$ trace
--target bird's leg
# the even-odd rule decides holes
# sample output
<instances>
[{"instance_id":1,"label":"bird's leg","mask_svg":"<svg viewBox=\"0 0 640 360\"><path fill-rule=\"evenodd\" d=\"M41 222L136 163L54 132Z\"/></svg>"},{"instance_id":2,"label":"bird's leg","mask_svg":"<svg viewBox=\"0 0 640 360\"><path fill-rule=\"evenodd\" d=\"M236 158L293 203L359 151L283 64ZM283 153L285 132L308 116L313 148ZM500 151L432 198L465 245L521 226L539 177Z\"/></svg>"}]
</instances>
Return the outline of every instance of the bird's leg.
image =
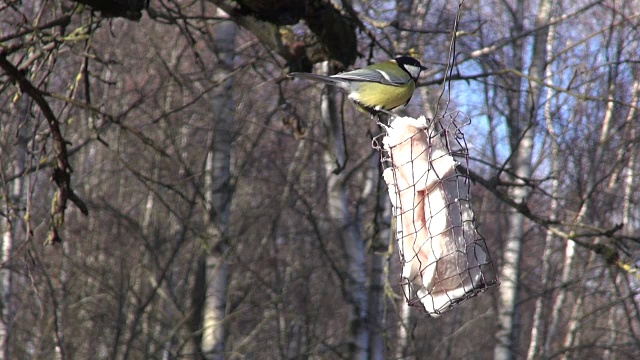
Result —
<instances>
[{"instance_id":1,"label":"bird's leg","mask_svg":"<svg viewBox=\"0 0 640 360\"><path fill-rule=\"evenodd\" d=\"M381 112L384 113L390 117L390 118L396 116L395 114L391 112L384 109L376 109L377 112Z\"/></svg>"},{"instance_id":2,"label":"bird's leg","mask_svg":"<svg viewBox=\"0 0 640 360\"><path fill-rule=\"evenodd\" d=\"M380 113L384 113L387 116L385 124L388 125L390 124L395 117L397 117L397 115L396 114L384 109L377 109L378 113L378 117L379 119Z\"/></svg>"},{"instance_id":3,"label":"bird's leg","mask_svg":"<svg viewBox=\"0 0 640 360\"><path fill-rule=\"evenodd\" d=\"M393 113L386 110L381 109L379 110L373 110L369 112L372 120L376 121L376 123L380 124L387 125L390 123L393 118L397 117L397 115ZM385 117L381 116L381 114L387 115Z\"/></svg>"},{"instance_id":4,"label":"bird's leg","mask_svg":"<svg viewBox=\"0 0 640 360\"><path fill-rule=\"evenodd\" d=\"M381 123L380 113L383 113L388 116L390 120L397 116L397 115L387 110L377 106L375 107L367 106L357 101L353 102L360 111L365 112L369 114L371 119L377 123Z\"/></svg>"}]
</instances>

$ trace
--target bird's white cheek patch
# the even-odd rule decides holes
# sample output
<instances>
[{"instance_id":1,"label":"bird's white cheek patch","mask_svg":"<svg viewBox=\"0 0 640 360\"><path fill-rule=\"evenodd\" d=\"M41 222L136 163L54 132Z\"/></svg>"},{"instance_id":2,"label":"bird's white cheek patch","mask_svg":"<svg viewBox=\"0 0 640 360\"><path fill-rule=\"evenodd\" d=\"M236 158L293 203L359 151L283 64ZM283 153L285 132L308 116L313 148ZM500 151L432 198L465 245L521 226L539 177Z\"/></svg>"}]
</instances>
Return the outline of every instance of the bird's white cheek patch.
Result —
<instances>
[{"instance_id":1,"label":"bird's white cheek patch","mask_svg":"<svg viewBox=\"0 0 640 360\"><path fill-rule=\"evenodd\" d=\"M421 71L421 69L415 66L409 65L405 65L405 69L411 74L412 78L417 78L419 75Z\"/></svg>"}]
</instances>

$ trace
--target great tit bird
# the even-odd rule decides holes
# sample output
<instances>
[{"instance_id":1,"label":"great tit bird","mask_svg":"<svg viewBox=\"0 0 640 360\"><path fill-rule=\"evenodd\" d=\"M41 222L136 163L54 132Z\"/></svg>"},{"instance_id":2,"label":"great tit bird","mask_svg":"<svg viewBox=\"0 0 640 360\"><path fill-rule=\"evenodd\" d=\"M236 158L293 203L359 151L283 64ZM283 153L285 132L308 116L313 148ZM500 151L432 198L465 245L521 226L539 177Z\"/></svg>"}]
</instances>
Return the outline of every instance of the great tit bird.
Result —
<instances>
[{"instance_id":1,"label":"great tit bird","mask_svg":"<svg viewBox=\"0 0 640 360\"><path fill-rule=\"evenodd\" d=\"M388 111L402 105L406 105L411 98L415 89L416 83L421 71L426 69L417 59L407 56L402 56L397 58L358 69L329 76L324 76L311 73L290 73L289 76L316 81L339 87L348 94L348 98L354 102L358 110L375 115L380 112L390 113Z\"/></svg>"}]
</instances>

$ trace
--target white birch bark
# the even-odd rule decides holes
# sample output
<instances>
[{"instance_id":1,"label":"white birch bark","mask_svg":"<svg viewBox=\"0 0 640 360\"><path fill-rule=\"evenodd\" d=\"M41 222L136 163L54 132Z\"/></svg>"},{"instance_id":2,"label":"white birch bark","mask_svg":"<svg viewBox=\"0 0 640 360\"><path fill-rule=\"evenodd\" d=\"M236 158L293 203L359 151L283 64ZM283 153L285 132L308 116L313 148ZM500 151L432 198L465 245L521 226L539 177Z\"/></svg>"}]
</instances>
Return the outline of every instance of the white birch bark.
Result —
<instances>
[{"instance_id":1,"label":"white birch bark","mask_svg":"<svg viewBox=\"0 0 640 360\"><path fill-rule=\"evenodd\" d=\"M225 322L226 303L229 269L224 257L227 247L226 242L229 235L229 223L231 199L231 169L232 125L234 121L234 104L231 94L234 83L232 77L228 76L233 69L237 26L231 20L217 24L213 35L219 61L215 75L217 80L225 79L219 92L212 102L213 140L207 156L205 174L205 191L209 214L210 244L214 246L205 255L205 282L206 292L203 309L203 330L201 343L202 351L206 359L223 359L226 339Z\"/></svg>"},{"instance_id":2,"label":"white birch bark","mask_svg":"<svg viewBox=\"0 0 640 360\"><path fill-rule=\"evenodd\" d=\"M607 323L609 331L607 331L607 338L608 336L607 345L603 352L602 360L610 360L615 359L615 352L613 351L617 338L618 333L617 328L617 324L619 320L617 315L619 308L615 306L611 306L608 312L607 319L608 317ZM616 269L612 269L613 271L611 278L616 288L618 287L619 278L619 274ZM616 295L620 296L619 290Z\"/></svg>"},{"instance_id":3,"label":"white birch bark","mask_svg":"<svg viewBox=\"0 0 640 360\"><path fill-rule=\"evenodd\" d=\"M345 254L347 266L346 273L348 296L347 300L350 305L350 359L367 359L369 346L367 278L364 242L356 222L349 210L348 199L348 193L344 179L344 172L333 173L337 166L343 166L346 160L346 151L344 141L342 123L337 117L335 102L335 89L328 85L323 92L321 102L321 117L329 145L324 152L323 157L327 182L327 199L328 215L331 221L331 226L338 234L341 239ZM322 74L328 74L329 64L324 61Z\"/></svg>"},{"instance_id":4,"label":"white birch bark","mask_svg":"<svg viewBox=\"0 0 640 360\"><path fill-rule=\"evenodd\" d=\"M630 149L630 152L627 164L628 173L624 184L623 213L623 221L626 226L628 234L633 234L636 228L633 222L632 206L633 187L636 176L636 165L638 148L636 144L635 148ZM626 120L627 125L629 128L629 139L636 139L638 123L634 121L637 111L635 107L630 107ZM631 104L640 105L640 80L634 80L633 91L633 96Z\"/></svg>"},{"instance_id":5,"label":"white birch bark","mask_svg":"<svg viewBox=\"0 0 640 360\"><path fill-rule=\"evenodd\" d=\"M565 350L560 357L561 360L567 360L571 358L571 351L569 350L576 342L576 338L578 334L579 323L582 316L583 306L583 296L578 296L571 309L571 315L568 321L567 332L563 342L563 348Z\"/></svg>"},{"instance_id":6,"label":"white birch bark","mask_svg":"<svg viewBox=\"0 0 640 360\"><path fill-rule=\"evenodd\" d=\"M499 290L497 320L496 345L494 349L494 360L510 360L514 358L515 346L514 334L518 331L515 327L516 317L516 306L519 283L520 258L524 219L513 208L507 218L506 236L499 276L501 283ZM512 160L512 166L517 175L526 175L527 170L526 163L518 164L525 159L526 148L527 144L519 144L520 125L516 124L520 121L520 108L519 91L516 91L508 100L510 117L509 124L512 132L511 139L511 149L514 153ZM522 31L524 14L524 2L518 2L513 17L513 32L518 33ZM516 40L513 46L513 67L522 68L522 41ZM514 201L519 202L526 196L526 189L522 188L512 195ZM519 82L513 81L512 86L520 86Z\"/></svg>"},{"instance_id":7,"label":"white birch bark","mask_svg":"<svg viewBox=\"0 0 640 360\"><path fill-rule=\"evenodd\" d=\"M397 342L395 354L395 358L411 360L413 357L409 355L410 351L410 345L409 330L413 320L411 308L405 298L405 294L410 294L410 289L408 285L401 285L403 288L400 295L401 300L398 304ZM415 4L413 0L396 0L396 6L397 12L396 21L402 26L408 28L420 28L420 24L414 24L414 22L420 22L425 18L424 14L426 7L422 5L415 8ZM406 52L414 43L411 32L399 32L397 35L397 44L396 48L402 53ZM413 96L414 98L418 95L422 96L426 99L427 90L425 86L417 89ZM394 255L396 259L400 258L397 245ZM391 222L397 226L401 226L401 224L395 221ZM395 237L395 229L391 229Z\"/></svg>"},{"instance_id":8,"label":"white birch bark","mask_svg":"<svg viewBox=\"0 0 640 360\"><path fill-rule=\"evenodd\" d=\"M0 254L0 288L0 360L10 359L9 342L11 331L11 322L14 315L11 302L13 283L11 271L11 262L12 250L16 235L19 228L16 223L19 218L20 214L16 214L14 210L19 208L23 200L24 178L20 176L7 185L6 189L1 189L3 197L8 197L2 210L6 215L0 222L1 237ZM26 123L22 123L19 128L14 147L14 153L9 158L13 157L11 169L12 173L19 174L25 170L27 150L30 137L28 133L30 126ZM14 105L24 109L17 109L18 114L28 114L27 99L22 99ZM16 121L27 122L29 117L25 115L23 119L13 119ZM4 153L0 156L5 157Z\"/></svg>"},{"instance_id":9,"label":"white birch bark","mask_svg":"<svg viewBox=\"0 0 640 360\"><path fill-rule=\"evenodd\" d=\"M551 139L552 152L551 156L552 162L552 173L554 177L552 181L550 211L551 213L550 218L554 220L558 217L560 178L561 167L560 158L560 150L558 141L558 137L554 130L552 121L551 108L551 103L553 91L547 88L546 95L544 115L548 133ZM544 294L540 294L536 300L531 333L531 338L527 355L527 359L535 360L539 356L541 337L543 333L544 322L543 320L545 304L544 298ZM542 282L542 290L544 291L549 288L552 267L551 258L555 237L552 232L547 231L545 239L545 243L542 262L543 266ZM551 25L547 34L546 51L547 63L550 63L553 52L553 39L555 35L555 26ZM553 84L553 80L551 67L547 66L545 70L545 77L549 83Z\"/></svg>"},{"instance_id":10,"label":"white birch bark","mask_svg":"<svg viewBox=\"0 0 640 360\"><path fill-rule=\"evenodd\" d=\"M409 294L410 289L408 284L402 284L403 292L401 295L401 300L399 306L399 320L397 338L396 358L410 360L415 358L409 354L410 345L409 330L411 327L412 319L410 306L406 300L404 294Z\"/></svg>"},{"instance_id":11,"label":"white birch bark","mask_svg":"<svg viewBox=\"0 0 640 360\"><path fill-rule=\"evenodd\" d=\"M527 359L538 359L541 338L544 324L543 320L545 303L544 300L544 294L539 294L535 304L532 328L531 331L531 339L527 355ZM551 256L553 252L553 245L555 241L555 236L549 231L547 231L543 253L542 266L543 264L542 287L543 291L549 288L550 282L550 275L552 267L551 260ZM552 214L551 219L555 219L558 207L559 181L557 177L553 181L551 194L552 196L550 207ZM554 173L557 174L560 169L558 154L559 153L557 144L554 140L552 152Z\"/></svg>"},{"instance_id":12,"label":"white birch bark","mask_svg":"<svg viewBox=\"0 0 640 360\"><path fill-rule=\"evenodd\" d=\"M388 249L391 233L387 227L377 234L376 246L371 257L371 266L369 290L369 308L368 313L371 326L371 332L369 346L369 358L373 360L381 360L386 359L384 331L386 313L384 310L386 277L387 273L389 258L389 252L379 253L378 249ZM380 156L374 156L367 176L372 184L371 189L376 189L378 196L378 203L382 208L376 213L377 219L375 220L378 224L382 223L383 219L389 219L391 216L390 204L386 195L387 192L383 183L376 178L380 175L376 170L380 165ZM363 194L363 198L371 195L371 190ZM380 184L377 188L374 184Z\"/></svg>"},{"instance_id":13,"label":"white birch bark","mask_svg":"<svg viewBox=\"0 0 640 360\"><path fill-rule=\"evenodd\" d=\"M0 301L1 307L0 332L0 360L9 359L10 320L12 315L10 300L12 292L12 279L9 264L10 264L12 248L14 241L13 235L14 233L13 218L11 207L14 205L12 201L7 201L3 212L7 215L2 220L1 228L2 232L2 243L0 247L0 260L3 265L0 271ZM18 199L17 195L21 194L22 178L18 177L10 186L7 192L11 198ZM14 162L18 163L18 159Z\"/></svg>"},{"instance_id":14,"label":"white birch bark","mask_svg":"<svg viewBox=\"0 0 640 360\"><path fill-rule=\"evenodd\" d=\"M494 349L494 360L507 360L514 359L519 347L518 337L519 333L518 295L522 242L524 233L525 217L514 209L509 214L507 220L507 231L500 277L501 283L499 297L497 343ZM531 178L532 170L532 160L534 136L533 126L539 101L540 89L540 83L527 81L528 91L524 108L520 108L520 92L515 92L513 96L519 97L510 100L510 115L513 117L509 119L511 149L513 153L510 164L517 178L514 182L523 182L519 179ZM535 34L529 75L534 78L541 79L544 73L548 28L543 28ZM536 23L538 25L548 23L551 14L552 0L542 0L539 5ZM516 203L525 202L531 190L525 186L519 186L512 189L511 196ZM516 26L522 27L524 8L523 2L518 2L516 13ZM515 46L515 52L524 52L521 42L519 46ZM515 63L522 65L521 59Z\"/></svg>"},{"instance_id":15,"label":"white birch bark","mask_svg":"<svg viewBox=\"0 0 640 360\"><path fill-rule=\"evenodd\" d=\"M633 187L635 176L636 149L629 150L629 157L627 161L627 175L624 182L622 219L625 226L625 233L630 235L634 233L635 228L631 212L632 204ZM618 339L618 322L621 321L618 316L619 308L614 306L609 309L608 322L608 331L607 336L609 337L602 359L611 360L616 358L616 352L613 350ZM625 125L629 130L628 140L633 142L636 137L637 129L637 125L633 122L636 114L636 108L630 107L625 121ZM635 79L632 89L633 94L631 104L637 104L640 96L640 81ZM615 271L612 275L612 280L617 289L621 282L619 273ZM634 316L628 312L624 303L629 328L633 333L633 324L630 323ZM614 191L617 184L613 181L615 177L612 177L612 181L609 184L609 191ZM618 294L622 299L628 296L633 303L633 297L627 294L623 297ZM618 156L624 155L622 148Z\"/></svg>"},{"instance_id":16,"label":"white birch bark","mask_svg":"<svg viewBox=\"0 0 640 360\"><path fill-rule=\"evenodd\" d=\"M549 326L544 344L542 355L543 357L549 355L551 352L552 343L556 336L561 319L561 312L564 307L567 294L567 291L564 286L561 286L552 306ZM572 241L568 241L565 248L562 272L560 280L561 284L568 284L571 278L571 270L576 251L576 244Z\"/></svg>"},{"instance_id":17,"label":"white birch bark","mask_svg":"<svg viewBox=\"0 0 640 360\"><path fill-rule=\"evenodd\" d=\"M604 152L604 147L609 137L615 106L613 99L616 88L614 80L610 80L607 106L601 129L599 140L594 152L593 160L587 176L587 190L596 185L598 172L600 171ZM549 355L551 352L551 343L557 334L560 321L560 311L564 308L568 290L566 287L561 287L558 295L553 305L551 323L549 329L545 346L545 354ZM564 338L563 345L565 349L574 345L576 341L579 321L583 299L580 295L571 306L571 316L568 321L567 330ZM575 254L575 250L576 244L572 241L568 241L565 253L565 258L563 272L561 281L564 285L571 280L571 267ZM586 217L591 210L592 197L586 197L575 219L575 223L581 223ZM591 253L589 260L586 265L591 264L594 259L594 253ZM567 359L568 354L565 352L561 358Z\"/></svg>"}]
</instances>

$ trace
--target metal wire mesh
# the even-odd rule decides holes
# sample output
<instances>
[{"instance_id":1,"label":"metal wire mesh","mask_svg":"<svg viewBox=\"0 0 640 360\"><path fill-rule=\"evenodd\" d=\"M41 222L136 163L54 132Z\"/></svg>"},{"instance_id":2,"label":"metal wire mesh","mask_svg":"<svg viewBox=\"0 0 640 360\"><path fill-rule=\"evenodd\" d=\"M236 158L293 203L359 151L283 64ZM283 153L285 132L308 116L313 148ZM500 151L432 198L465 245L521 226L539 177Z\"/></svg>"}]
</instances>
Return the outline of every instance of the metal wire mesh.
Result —
<instances>
[{"instance_id":1,"label":"metal wire mesh","mask_svg":"<svg viewBox=\"0 0 640 360\"><path fill-rule=\"evenodd\" d=\"M468 119L459 120L460 113L451 113L432 121L425 118L394 117L389 126L381 125L384 129L381 147L379 141L374 141L374 146L381 150L381 161L384 168L383 177L387 183L392 204L398 245L402 267L402 283L405 297L409 304L432 316L438 316L443 312L499 283L484 238L476 231L475 218L471 209L469 175L460 170L468 167L468 148L461 128L469 123ZM461 160L467 167L459 167Z\"/></svg>"}]
</instances>

